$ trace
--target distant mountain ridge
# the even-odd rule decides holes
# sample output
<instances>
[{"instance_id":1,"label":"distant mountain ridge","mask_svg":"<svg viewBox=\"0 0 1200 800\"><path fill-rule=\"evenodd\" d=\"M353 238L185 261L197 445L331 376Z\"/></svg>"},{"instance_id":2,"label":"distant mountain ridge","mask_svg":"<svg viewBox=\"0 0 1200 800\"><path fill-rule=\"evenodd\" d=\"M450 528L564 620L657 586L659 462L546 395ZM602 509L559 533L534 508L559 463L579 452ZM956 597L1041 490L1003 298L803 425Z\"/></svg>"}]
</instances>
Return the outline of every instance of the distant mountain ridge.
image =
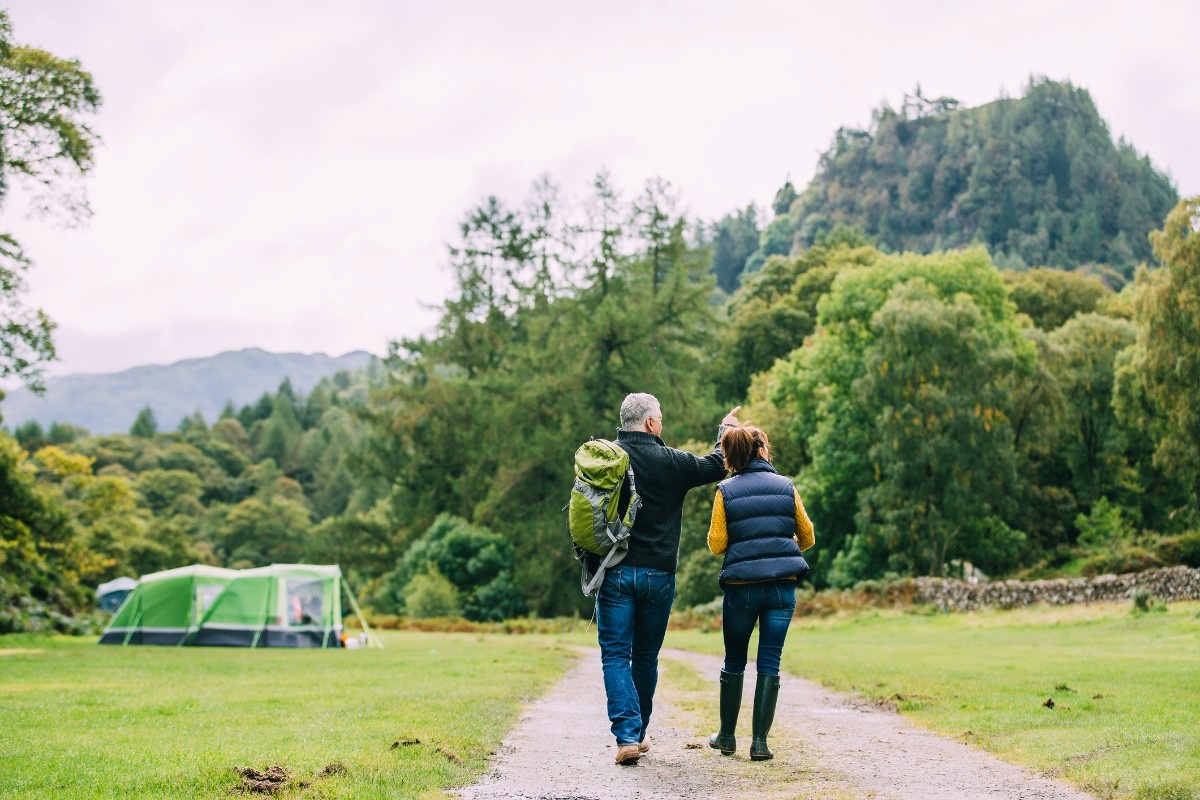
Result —
<instances>
[{"instance_id":1,"label":"distant mountain ridge","mask_svg":"<svg viewBox=\"0 0 1200 800\"><path fill-rule=\"evenodd\" d=\"M208 357L187 359L168 365L141 366L110 374L79 374L47 378L45 395L39 396L24 387L11 391L0 403L1 423L11 430L33 419L46 428L53 422L66 423L87 429L91 434L127 433L140 410L149 405L161 430L174 429L182 419L198 410L209 424L217 418L228 401L239 407L256 401L264 392L274 392L286 377L298 393L307 393L323 378L341 371L365 369L376 356L364 351L355 351L334 358L325 354L273 353L255 347Z\"/></svg>"}]
</instances>

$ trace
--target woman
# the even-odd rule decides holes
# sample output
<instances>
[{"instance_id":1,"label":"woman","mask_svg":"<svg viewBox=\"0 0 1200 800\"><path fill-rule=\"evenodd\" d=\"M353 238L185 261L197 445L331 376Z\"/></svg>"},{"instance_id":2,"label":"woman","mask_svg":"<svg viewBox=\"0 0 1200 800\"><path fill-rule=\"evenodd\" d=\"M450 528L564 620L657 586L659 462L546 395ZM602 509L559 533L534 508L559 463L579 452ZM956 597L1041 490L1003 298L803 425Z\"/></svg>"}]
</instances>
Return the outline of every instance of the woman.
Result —
<instances>
[{"instance_id":1,"label":"woman","mask_svg":"<svg viewBox=\"0 0 1200 800\"><path fill-rule=\"evenodd\" d=\"M727 429L721 440L725 463L732 476L718 485L708 537L710 551L725 556L719 580L724 593L723 607L724 667L720 676L720 731L709 738L709 746L728 756L736 751L735 729L740 706L749 640L756 623L760 626L750 756L756 762L774 757L766 742L777 702L782 649L795 607L795 586L810 569L801 553L815 543L812 524L794 485L771 466L768 437L761 429L746 424Z\"/></svg>"}]
</instances>

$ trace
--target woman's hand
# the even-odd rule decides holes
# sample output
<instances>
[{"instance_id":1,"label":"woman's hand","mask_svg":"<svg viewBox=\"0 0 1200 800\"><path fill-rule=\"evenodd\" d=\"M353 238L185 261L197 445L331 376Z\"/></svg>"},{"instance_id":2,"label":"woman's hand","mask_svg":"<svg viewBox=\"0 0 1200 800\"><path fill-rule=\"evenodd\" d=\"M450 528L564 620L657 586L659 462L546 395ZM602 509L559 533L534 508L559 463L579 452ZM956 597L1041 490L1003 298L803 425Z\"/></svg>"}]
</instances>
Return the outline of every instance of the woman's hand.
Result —
<instances>
[{"instance_id":1,"label":"woman's hand","mask_svg":"<svg viewBox=\"0 0 1200 800\"><path fill-rule=\"evenodd\" d=\"M720 425L740 425L740 421L738 420L736 415L740 410L742 406L735 406L722 420Z\"/></svg>"}]
</instances>

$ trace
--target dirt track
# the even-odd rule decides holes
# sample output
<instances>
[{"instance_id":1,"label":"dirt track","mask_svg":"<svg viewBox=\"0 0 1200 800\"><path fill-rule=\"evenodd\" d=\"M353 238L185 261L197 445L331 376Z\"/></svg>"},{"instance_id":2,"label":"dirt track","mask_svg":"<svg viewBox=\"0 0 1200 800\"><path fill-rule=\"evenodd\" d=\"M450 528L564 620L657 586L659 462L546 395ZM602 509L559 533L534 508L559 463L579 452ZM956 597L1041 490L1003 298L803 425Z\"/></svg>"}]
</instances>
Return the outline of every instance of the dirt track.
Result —
<instances>
[{"instance_id":1,"label":"dirt track","mask_svg":"<svg viewBox=\"0 0 1200 800\"><path fill-rule=\"evenodd\" d=\"M1085 800L1091 797L1063 783L1031 774L963 744L943 739L915 726L894 712L871 708L797 677L784 675L771 744L777 755L773 761L754 763L747 758L753 681L748 679L738 731L738 754L726 758L706 746L707 733L716 726L717 676L722 662L716 657L666 649L660 668L671 673L681 669L680 679L661 680L650 732L651 751L634 767L614 765L615 744L609 732L598 650L589 650L550 693L527 708L480 783L457 792L464 800L572 800L725 798L872 798L898 800L945 800L965 798L996 800Z\"/></svg>"}]
</instances>

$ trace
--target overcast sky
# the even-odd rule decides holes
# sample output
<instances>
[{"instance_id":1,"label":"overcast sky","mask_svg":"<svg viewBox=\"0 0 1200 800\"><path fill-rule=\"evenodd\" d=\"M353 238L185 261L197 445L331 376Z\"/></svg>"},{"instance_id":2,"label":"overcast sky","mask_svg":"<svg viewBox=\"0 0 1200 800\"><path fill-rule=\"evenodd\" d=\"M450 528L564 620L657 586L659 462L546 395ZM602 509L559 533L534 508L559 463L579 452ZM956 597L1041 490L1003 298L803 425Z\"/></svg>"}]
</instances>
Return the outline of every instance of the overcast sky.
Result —
<instances>
[{"instance_id":1,"label":"overcast sky","mask_svg":"<svg viewBox=\"0 0 1200 800\"><path fill-rule=\"evenodd\" d=\"M919 83L927 96L951 95L972 106L1019 93L1032 73L1088 88L1115 136L1124 136L1170 176L1182 195L1200 194L1200 2L959 2L561 2L405 2L401 0L0 0L9 9L16 41L83 62L105 98L94 125L104 140L86 185L95 215L84 229L70 229L24 216L18 188L5 200L0 228L17 236L35 262L25 300L56 319L60 360L49 373L103 372L250 347L289 352L385 351L388 340L428 332L450 287L443 253L465 211L489 193L517 203L543 172L570 193L582 193L595 171L605 168L628 194L656 175L671 181L692 216L710 220L752 202L766 207L787 176L802 188L839 125L865 126L881 101L897 105Z\"/></svg>"}]
</instances>

